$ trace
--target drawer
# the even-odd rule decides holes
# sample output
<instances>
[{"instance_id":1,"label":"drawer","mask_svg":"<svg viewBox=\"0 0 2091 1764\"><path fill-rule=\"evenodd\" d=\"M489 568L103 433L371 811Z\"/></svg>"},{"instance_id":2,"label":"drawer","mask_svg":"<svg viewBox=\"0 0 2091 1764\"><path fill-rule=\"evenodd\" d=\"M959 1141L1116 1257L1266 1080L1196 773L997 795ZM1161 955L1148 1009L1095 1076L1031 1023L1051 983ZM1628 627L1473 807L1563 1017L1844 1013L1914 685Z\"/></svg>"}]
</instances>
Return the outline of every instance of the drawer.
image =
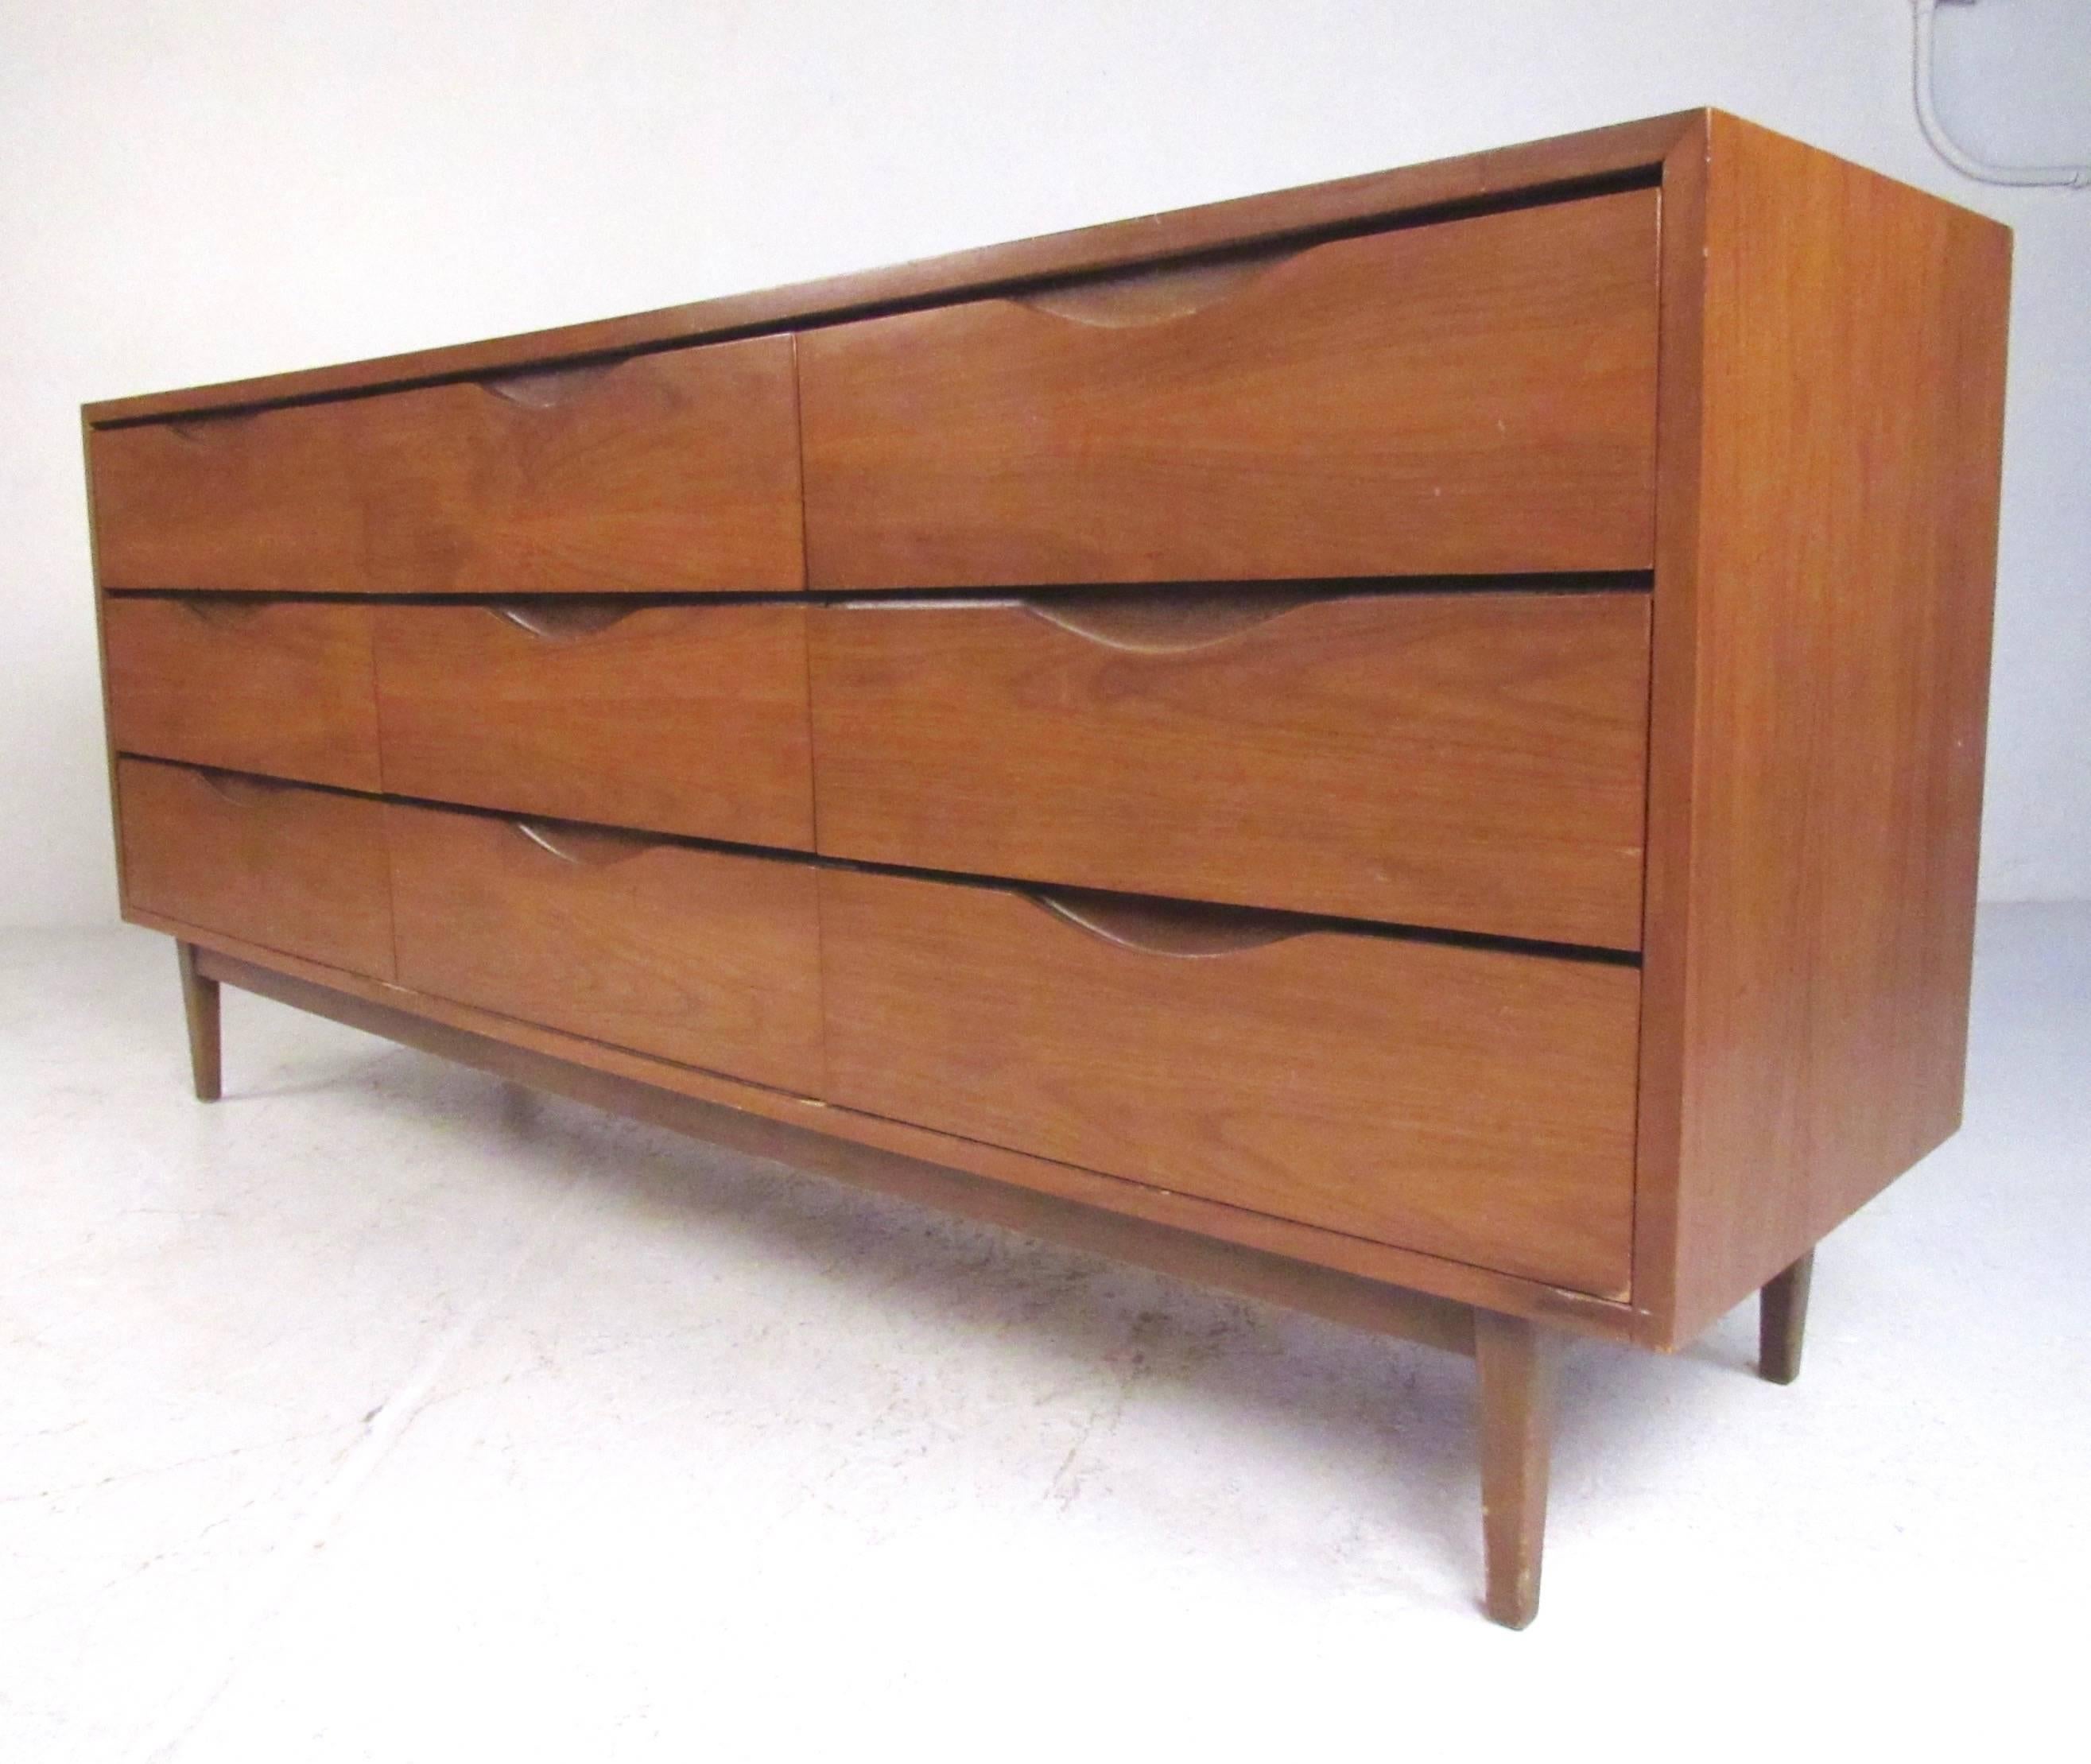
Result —
<instances>
[{"instance_id":1,"label":"drawer","mask_svg":"<svg viewBox=\"0 0 2091 1764\"><path fill-rule=\"evenodd\" d=\"M823 969L830 1101L1159 1187L1604 1296L1628 1286L1638 976L1632 966L1300 927L1300 921L1229 909L1162 907L1116 897L1056 897L869 873L822 872Z\"/></svg>"},{"instance_id":2,"label":"drawer","mask_svg":"<svg viewBox=\"0 0 2091 1764\"><path fill-rule=\"evenodd\" d=\"M1657 195L1646 189L1406 228L1233 261L1084 282L813 330L800 339L808 566L815 588L939 587L1649 568L1652 563L1657 318Z\"/></svg>"},{"instance_id":3,"label":"drawer","mask_svg":"<svg viewBox=\"0 0 2091 1764\"><path fill-rule=\"evenodd\" d=\"M390 604L375 609L385 775L390 791L527 813L756 844L808 847L813 835L804 607L776 603L628 607L599 600L442 606Z\"/></svg>"},{"instance_id":4,"label":"drawer","mask_svg":"<svg viewBox=\"0 0 2091 1764\"><path fill-rule=\"evenodd\" d=\"M91 431L88 443L96 563L100 584L111 588L353 593L367 588L357 432L371 400L330 402Z\"/></svg>"},{"instance_id":5,"label":"drawer","mask_svg":"<svg viewBox=\"0 0 2091 1764\"><path fill-rule=\"evenodd\" d=\"M811 1096L821 1090L817 902L813 869L803 864L649 841L645 837L549 822L519 822L396 804L389 806L400 982L416 990L671 1060Z\"/></svg>"},{"instance_id":6,"label":"drawer","mask_svg":"<svg viewBox=\"0 0 2091 1764\"><path fill-rule=\"evenodd\" d=\"M776 336L191 421L155 422L93 432L89 442L100 580L108 587L367 593L795 590L804 584L792 340Z\"/></svg>"},{"instance_id":7,"label":"drawer","mask_svg":"<svg viewBox=\"0 0 2091 1764\"><path fill-rule=\"evenodd\" d=\"M773 336L419 389L376 400L382 416L369 433L369 566L373 586L386 591L481 593L797 589L804 585L798 433L791 339Z\"/></svg>"},{"instance_id":8,"label":"drawer","mask_svg":"<svg viewBox=\"0 0 2091 1764\"><path fill-rule=\"evenodd\" d=\"M1639 946L1649 664L1649 599L1634 593L1226 597L1120 593L997 602L870 601L813 612L811 649L821 849L852 859L1621 948Z\"/></svg>"},{"instance_id":9,"label":"drawer","mask_svg":"<svg viewBox=\"0 0 2091 1764\"><path fill-rule=\"evenodd\" d=\"M263 600L221 594L182 597L109 597L103 605L103 623L113 744L122 751L372 791L381 787L369 608L352 602Z\"/></svg>"},{"instance_id":10,"label":"drawer","mask_svg":"<svg viewBox=\"0 0 2091 1764\"><path fill-rule=\"evenodd\" d=\"M126 897L131 907L356 973L382 979L393 977L393 948L383 804L373 800L142 760L119 761L118 787Z\"/></svg>"}]
</instances>

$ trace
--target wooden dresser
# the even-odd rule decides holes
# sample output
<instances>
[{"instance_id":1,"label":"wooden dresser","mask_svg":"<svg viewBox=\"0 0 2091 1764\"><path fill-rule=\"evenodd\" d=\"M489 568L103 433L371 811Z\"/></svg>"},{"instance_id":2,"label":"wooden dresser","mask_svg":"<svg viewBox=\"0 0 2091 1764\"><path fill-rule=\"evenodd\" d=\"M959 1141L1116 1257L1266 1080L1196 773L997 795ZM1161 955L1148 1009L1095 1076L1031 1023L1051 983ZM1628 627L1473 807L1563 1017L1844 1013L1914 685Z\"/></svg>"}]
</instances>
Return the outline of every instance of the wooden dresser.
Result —
<instances>
[{"instance_id":1,"label":"wooden dresser","mask_svg":"<svg viewBox=\"0 0 2091 1764\"><path fill-rule=\"evenodd\" d=\"M124 916L178 938L199 1095L218 1094L218 987L231 983L606 1108L1477 1359L1490 1614L1520 1625L1535 1610L1545 1503L1549 1353L1559 1331L1669 1349L1761 1291L1766 1375L1795 1374L1813 1246L1957 1126L1961 1099L1996 528L2010 235L1989 221L1719 113L1697 113L543 334L88 407L84 412Z\"/></svg>"}]
</instances>

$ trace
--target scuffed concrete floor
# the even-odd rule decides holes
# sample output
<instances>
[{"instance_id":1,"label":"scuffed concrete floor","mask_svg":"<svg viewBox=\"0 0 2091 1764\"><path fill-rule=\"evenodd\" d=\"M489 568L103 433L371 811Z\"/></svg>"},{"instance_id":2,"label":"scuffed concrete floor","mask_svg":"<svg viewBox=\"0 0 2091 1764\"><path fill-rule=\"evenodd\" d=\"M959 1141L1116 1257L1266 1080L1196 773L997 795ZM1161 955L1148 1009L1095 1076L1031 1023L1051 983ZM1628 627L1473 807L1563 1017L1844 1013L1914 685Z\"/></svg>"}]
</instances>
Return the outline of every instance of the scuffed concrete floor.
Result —
<instances>
[{"instance_id":1,"label":"scuffed concrete floor","mask_svg":"<svg viewBox=\"0 0 2091 1764\"><path fill-rule=\"evenodd\" d=\"M1543 1613L1522 1637L1484 1624L1466 1363L1191 1290L608 1119L241 995L226 995L227 1101L189 1100L170 947L136 930L0 939L0 1758L218 1760L1218 1755L1493 1757L1660 1747L1664 1755L2052 1753L2051 1724L2075 1709L2091 1511L2091 908L1997 909L1983 919L1967 1129L1825 1246L1803 1381L1783 1391L1754 1380L1747 1309L1673 1360L1579 1345L1566 1365Z\"/></svg>"}]
</instances>

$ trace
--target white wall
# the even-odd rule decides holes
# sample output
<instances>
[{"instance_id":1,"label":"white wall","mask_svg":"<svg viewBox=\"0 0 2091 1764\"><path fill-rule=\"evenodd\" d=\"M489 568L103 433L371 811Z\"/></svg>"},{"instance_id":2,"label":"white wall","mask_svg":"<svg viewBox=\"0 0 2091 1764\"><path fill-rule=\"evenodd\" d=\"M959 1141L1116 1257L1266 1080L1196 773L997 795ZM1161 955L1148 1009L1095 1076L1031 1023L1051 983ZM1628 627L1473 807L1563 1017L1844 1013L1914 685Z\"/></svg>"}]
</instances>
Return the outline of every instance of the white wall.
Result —
<instances>
[{"instance_id":1,"label":"white wall","mask_svg":"<svg viewBox=\"0 0 2091 1764\"><path fill-rule=\"evenodd\" d=\"M2091 196L1995 191L1960 181L1921 144L1908 101L1909 16L1903 0L0 0L0 923L87 922L114 910L75 419L80 401L533 328L1326 178L1710 101L1987 210L2020 230L1985 891L2003 899L2091 894ZM1943 21L1948 114L1985 149L2091 155L2091 10L2076 0L1990 0Z\"/></svg>"}]
</instances>

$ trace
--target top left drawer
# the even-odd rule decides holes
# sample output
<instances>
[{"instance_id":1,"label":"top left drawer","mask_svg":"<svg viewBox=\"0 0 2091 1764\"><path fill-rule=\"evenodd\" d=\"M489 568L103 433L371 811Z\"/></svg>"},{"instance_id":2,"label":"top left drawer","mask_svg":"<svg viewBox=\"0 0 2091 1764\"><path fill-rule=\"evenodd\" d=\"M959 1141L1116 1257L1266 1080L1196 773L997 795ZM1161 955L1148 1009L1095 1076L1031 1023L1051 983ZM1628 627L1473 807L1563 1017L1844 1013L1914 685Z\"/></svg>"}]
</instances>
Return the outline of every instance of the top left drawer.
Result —
<instances>
[{"instance_id":1,"label":"top left drawer","mask_svg":"<svg viewBox=\"0 0 2091 1764\"><path fill-rule=\"evenodd\" d=\"M265 410L97 429L88 442L101 584L122 589L405 594L414 593L790 591L804 584L792 339L778 335Z\"/></svg>"}]
</instances>

